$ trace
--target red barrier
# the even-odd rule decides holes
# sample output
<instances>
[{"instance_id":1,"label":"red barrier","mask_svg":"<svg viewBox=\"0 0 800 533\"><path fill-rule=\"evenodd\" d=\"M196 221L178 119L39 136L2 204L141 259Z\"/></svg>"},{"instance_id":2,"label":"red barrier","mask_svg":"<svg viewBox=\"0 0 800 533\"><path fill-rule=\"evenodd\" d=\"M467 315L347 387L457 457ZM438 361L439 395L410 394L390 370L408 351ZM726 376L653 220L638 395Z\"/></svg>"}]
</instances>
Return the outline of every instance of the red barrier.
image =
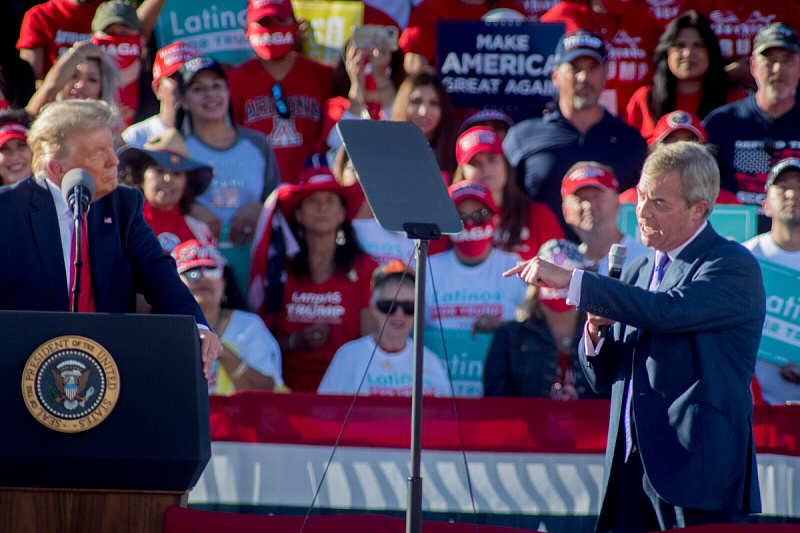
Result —
<instances>
[{"instance_id":1,"label":"red barrier","mask_svg":"<svg viewBox=\"0 0 800 533\"><path fill-rule=\"evenodd\" d=\"M299 533L303 524L304 516L270 516L198 511L177 507L171 507L166 510L164 533L216 533L232 531L244 533L256 532L289 533ZM303 529L303 533L350 533L354 532L385 533L405 533L405 519L376 515L329 515L327 516L311 516ZM422 533L474 533L476 529L475 525L440 522L422 521ZM527 530L493 526L480 526L480 533L531 533Z\"/></svg>"},{"instance_id":2,"label":"red barrier","mask_svg":"<svg viewBox=\"0 0 800 533\"><path fill-rule=\"evenodd\" d=\"M216 533L228 531L236 531L242 533L258 532L285 533L300 533L304 517L298 516L268 516L199 511L176 507L167 508L165 516L164 533ZM374 515L330 515L309 517L308 521L303 529L303 533L350 533L354 531L376 533L405 533L405 519ZM723 524L719 525L696 526L672 531L683 533L800 533L800 525L748 524ZM472 533L476 531L475 524L455 524L443 522L422 521L422 533ZM479 533L530 533L529 530L491 526L479 526Z\"/></svg>"},{"instance_id":3,"label":"red barrier","mask_svg":"<svg viewBox=\"0 0 800 533\"><path fill-rule=\"evenodd\" d=\"M602 400L583 400L567 402L544 399L514 398L483 398L479 399L458 399L457 404L466 451L549 453L605 453L609 402ZM279 394L256 392L242 392L229 397L210 397L212 440L220 441L251 442L331 446L335 441L353 397L321 395L310 393ZM359 397L340 442L342 446L405 448L410 446L410 398ZM757 405L754 409L755 435L758 452L795 456L800 455L800 406ZM425 398L423 410L422 443L424 449L458 451L461 447L452 399Z\"/></svg>"}]
</instances>

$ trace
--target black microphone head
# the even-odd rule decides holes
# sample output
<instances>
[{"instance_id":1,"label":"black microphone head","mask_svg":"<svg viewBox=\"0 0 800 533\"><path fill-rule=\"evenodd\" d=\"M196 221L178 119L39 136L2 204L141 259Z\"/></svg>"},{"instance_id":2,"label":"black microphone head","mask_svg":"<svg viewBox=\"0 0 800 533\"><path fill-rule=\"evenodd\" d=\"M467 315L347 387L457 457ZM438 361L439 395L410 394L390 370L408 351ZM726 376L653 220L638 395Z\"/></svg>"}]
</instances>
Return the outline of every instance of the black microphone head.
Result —
<instances>
[{"instance_id":1,"label":"black microphone head","mask_svg":"<svg viewBox=\"0 0 800 533\"><path fill-rule=\"evenodd\" d=\"M621 271L626 259L627 255L627 249L625 245L617 244L612 244L608 257L609 259L609 270L615 269Z\"/></svg>"},{"instance_id":2,"label":"black microphone head","mask_svg":"<svg viewBox=\"0 0 800 533\"><path fill-rule=\"evenodd\" d=\"M82 205L82 212L86 210L93 199L95 194L95 183L93 178L89 172L81 168L76 168L69 171L65 174L61 184L61 188L62 196L67 204L74 208L77 193Z\"/></svg>"}]
</instances>

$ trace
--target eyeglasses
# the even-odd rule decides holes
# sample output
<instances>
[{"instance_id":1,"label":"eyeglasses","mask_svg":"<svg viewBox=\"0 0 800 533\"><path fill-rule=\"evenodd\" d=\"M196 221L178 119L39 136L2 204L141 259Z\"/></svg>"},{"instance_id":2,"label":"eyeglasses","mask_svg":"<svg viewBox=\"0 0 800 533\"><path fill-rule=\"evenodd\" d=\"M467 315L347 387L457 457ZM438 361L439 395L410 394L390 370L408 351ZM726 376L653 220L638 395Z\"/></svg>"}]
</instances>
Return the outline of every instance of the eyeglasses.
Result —
<instances>
[{"instance_id":1,"label":"eyeglasses","mask_svg":"<svg viewBox=\"0 0 800 533\"><path fill-rule=\"evenodd\" d=\"M198 268L187 271L180 274L182 278L183 278L190 282L196 282L202 277L211 280L218 280L222 277L223 271L223 267L206 267L202 268Z\"/></svg>"},{"instance_id":2,"label":"eyeglasses","mask_svg":"<svg viewBox=\"0 0 800 533\"><path fill-rule=\"evenodd\" d=\"M281 119L289 119L291 115L287 103L284 101L282 91L281 85L277 83L272 86L272 95L275 100L276 109Z\"/></svg>"},{"instance_id":3,"label":"eyeglasses","mask_svg":"<svg viewBox=\"0 0 800 533\"><path fill-rule=\"evenodd\" d=\"M381 313L389 315L393 314L398 308L402 309L404 314L411 317L414 313L415 305L414 301L398 301L394 302L394 308L392 305L392 300L380 300L376 301L376 307Z\"/></svg>"},{"instance_id":4,"label":"eyeglasses","mask_svg":"<svg viewBox=\"0 0 800 533\"><path fill-rule=\"evenodd\" d=\"M487 208L483 208L483 209L469 213L459 212L460 217L463 224L466 224L471 221L473 223L477 225L481 225L485 224L490 221L494 214L491 210Z\"/></svg>"}]
</instances>

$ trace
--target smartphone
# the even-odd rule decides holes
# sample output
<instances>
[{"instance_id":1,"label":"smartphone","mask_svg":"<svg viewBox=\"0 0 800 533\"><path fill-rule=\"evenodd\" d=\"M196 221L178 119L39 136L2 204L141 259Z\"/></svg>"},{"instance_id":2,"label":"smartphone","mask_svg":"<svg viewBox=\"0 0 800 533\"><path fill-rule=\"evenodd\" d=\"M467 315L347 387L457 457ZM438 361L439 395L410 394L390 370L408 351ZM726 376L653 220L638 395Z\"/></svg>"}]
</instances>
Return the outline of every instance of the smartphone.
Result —
<instances>
[{"instance_id":1,"label":"smartphone","mask_svg":"<svg viewBox=\"0 0 800 533\"><path fill-rule=\"evenodd\" d=\"M387 47L389 50L394 51L398 50L398 45L399 31L397 27L392 26L368 25L354 26L353 33L353 42L357 48L368 49L383 47Z\"/></svg>"}]
</instances>

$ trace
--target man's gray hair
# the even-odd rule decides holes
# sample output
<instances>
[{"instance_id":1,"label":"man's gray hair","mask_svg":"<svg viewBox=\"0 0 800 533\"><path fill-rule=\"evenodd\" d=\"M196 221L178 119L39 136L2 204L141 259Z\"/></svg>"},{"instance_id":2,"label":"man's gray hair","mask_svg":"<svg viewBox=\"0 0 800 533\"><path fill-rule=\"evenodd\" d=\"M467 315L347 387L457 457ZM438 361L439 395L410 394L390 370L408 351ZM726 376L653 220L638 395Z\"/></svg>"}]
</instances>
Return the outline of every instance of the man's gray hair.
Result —
<instances>
[{"instance_id":1,"label":"man's gray hair","mask_svg":"<svg viewBox=\"0 0 800 533\"><path fill-rule=\"evenodd\" d=\"M48 104L43 107L30 129L28 133L28 143L33 152L33 167L34 173L39 174L44 172L48 162L54 159L62 159L68 156L68 147L67 140L75 133L81 134L105 128L112 129L117 119L116 110L103 101L93 100L70 100Z\"/></svg>"},{"instance_id":2,"label":"man's gray hair","mask_svg":"<svg viewBox=\"0 0 800 533\"><path fill-rule=\"evenodd\" d=\"M682 141L665 145L649 155L644 164L642 173L652 177L660 176L676 170L680 172L681 185L680 195L689 207L704 199L708 205L704 215L707 219L713 210L720 188L720 176L718 164L706 147L698 143Z\"/></svg>"}]
</instances>

